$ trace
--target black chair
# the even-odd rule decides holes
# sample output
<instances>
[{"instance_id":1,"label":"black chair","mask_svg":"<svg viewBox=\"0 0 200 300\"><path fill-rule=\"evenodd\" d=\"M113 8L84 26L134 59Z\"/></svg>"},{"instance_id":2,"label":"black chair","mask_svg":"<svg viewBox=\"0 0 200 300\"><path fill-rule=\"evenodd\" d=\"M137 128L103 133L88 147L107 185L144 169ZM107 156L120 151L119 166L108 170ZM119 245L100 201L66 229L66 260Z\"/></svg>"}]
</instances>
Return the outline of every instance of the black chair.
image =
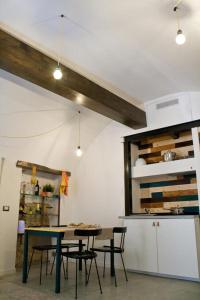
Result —
<instances>
[{"instance_id":1,"label":"black chair","mask_svg":"<svg viewBox=\"0 0 200 300\"><path fill-rule=\"evenodd\" d=\"M56 245L50 245L51 239L47 237L43 237L42 240L37 241L36 245L32 246L32 252L30 261L28 269L28 276L30 271L30 270L35 252L38 251L41 253L40 258L40 284L41 286L42 278L43 260L43 253L46 252L46 275L48 274L49 256L49 251L56 250ZM79 244L78 243L64 243L61 245L62 249L66 249L68 252L70 248L75 248L79 247ZM64 277L66 278L64 262L62 260L63 266ZM60 225L58 226L51 226L54 227L66 227L66 225ZM54 256L53 266L52 264L51 274L52 274L54 262L55 262L55 258ZM34 227L38 227L40 226L36 226Z\"/></svg>"},{"instance_id":2,"label":"black chair","mask_svg":"<svg viewBox=\"0 0 200 300\"><path fill-rule=\"evenodd\" d=\"M65 249L67 253L68 253L70 249L75 248L79 248L79 243L66 243L61 245L63 251L63 249ZM65 268L63 259L63 255L62 254L62 258L61 262L63 265L63 271L65 279L68 279L68 257L66 257L67 261L66 262L66 270ZM50 273L50 275L52 275L55 263L56 257L56 252L53 253L54 257ZM85 245L86 244L82 244L81 247L84 247ZM55 250L55 249L56 248L52 249Z\"/></svg>"},{"instance_id":3,"label":"black chair","mask_svg":"<svg viewBox=\"0 0 200 300\"><path fill-rule=\"evenodd\" d=\"M90 274L90 270L88 273L87 268L87 260L91 261L90 268L91 271L91 266L93 259L95 263L95 264L98 281L100 292L102 295L102 291L100 279L97 265L96 260L97 255L94 251L90 251L90 241L92 245L93 248L94 246L94 237L102 233L102 229L77 229L73 232L75 236L87 237L87 245L86 250L78 251L62 252L62 256L76 260L76 276L75 295L76 300L77 298L77 281L78 265L78 261L80 260L84 260L85 266L85 285L89 284L88 283L88 274Z\"/></svg>"},{"instance_id":4,"label":"black chair","mask_svg":"<svg viewBox=\"0 0 200 300\"><path fill-rule=\"evenodd\" d=\"M100 252L104 253L104 264L103 273L103 277L105 277L105 267L106 257L106 253L109 253L114 252L114 254L120 254L124 271L126 281L128 281L128 279L127 275L123 258L124 249L125 235L127 231L127 228L125 227L115 227L113 228L114 242L114 247L112 248L109 246L104 245L104 246L97 248L92 247L91 250L96 252ZM120 234L121 235L119 241L119 246L115 246L116 240L116 234ZM115 277L115 286L117 286L116 273L114 269Z\"/></svg>"}]
</instances>

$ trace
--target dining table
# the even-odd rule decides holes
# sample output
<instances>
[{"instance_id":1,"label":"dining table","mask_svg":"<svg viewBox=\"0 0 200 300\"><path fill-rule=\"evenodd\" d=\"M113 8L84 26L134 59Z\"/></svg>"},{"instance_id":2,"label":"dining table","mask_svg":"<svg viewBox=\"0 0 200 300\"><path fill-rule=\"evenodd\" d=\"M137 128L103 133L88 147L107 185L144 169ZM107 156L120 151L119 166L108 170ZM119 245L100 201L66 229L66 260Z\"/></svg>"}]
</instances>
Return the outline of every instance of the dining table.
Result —
<instances>
[{"instance_id":1,"label":"dining table","mask_svg":"<svg viewBox=\"0 0 200 300\"><path fill-rule=\"evenodd\" d=\"M24 247L23 258L22 281L23 283L27 283L28 275L28 260L29 236L35 236L55 238L56 240L56 260L55 283L55 293L60 293L61 269L61 248L62 240L79 240L79 251L81 251L83 247L83 242L82 242L85 237L78 237L73 234L76 229L80 229L80 227L64 227L31 227L25 228L24 237ZM101 240L109 240L111 249L114 249L114 242L113 227L99 227L103 230L100 235L95 238ZM115 276L114 257L114 251L111 250L110 255L110 274L112 277ZM82 271L82 260L79 260L79 270ZM91 226L89 229L92 230ZM88 228L83 228L86 230Z\"/></svg>"}]
</instances>

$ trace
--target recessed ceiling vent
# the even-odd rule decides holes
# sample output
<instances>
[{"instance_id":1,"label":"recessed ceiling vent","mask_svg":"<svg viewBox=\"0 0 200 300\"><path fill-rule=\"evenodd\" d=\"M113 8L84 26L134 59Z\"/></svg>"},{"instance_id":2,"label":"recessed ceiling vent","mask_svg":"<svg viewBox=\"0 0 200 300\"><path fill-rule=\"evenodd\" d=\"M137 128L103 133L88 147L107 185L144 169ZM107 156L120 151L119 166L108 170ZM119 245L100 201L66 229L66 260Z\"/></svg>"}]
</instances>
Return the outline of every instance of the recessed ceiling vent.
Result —
<instances>
[{"instance_id":1,"label":"recessed ceiling vent","mask_svg":"<svg viewBox=\"0 0 200 300\"><path fill-rule=\"evenodd\" d=\"M179 99L174 99L172 100L171 100L164 102L156 104L156 109L163 109L163 108L179 104Z\"/></svg>"}]
</instances>

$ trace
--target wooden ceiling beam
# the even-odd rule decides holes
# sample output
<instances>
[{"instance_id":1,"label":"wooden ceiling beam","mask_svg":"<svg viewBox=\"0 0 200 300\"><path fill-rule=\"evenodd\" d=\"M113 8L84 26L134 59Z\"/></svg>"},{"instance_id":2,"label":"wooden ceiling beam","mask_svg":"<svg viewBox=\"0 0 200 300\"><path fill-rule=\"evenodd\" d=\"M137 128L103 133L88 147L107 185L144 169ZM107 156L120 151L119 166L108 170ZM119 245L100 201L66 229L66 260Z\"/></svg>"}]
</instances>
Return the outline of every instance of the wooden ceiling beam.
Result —
<instances>
[{"instance_id":1,"label":"wooden ceiling beam","mask_svg":"<svg viewBox=\"0 0 200 300\"><path fill-rule=\"evenodd\" d=\"M118 96L114 94L83 76L63 65L61 65L63 76L62 80L55 80L52 75L53 72L57 64L57 62L43 53L14 37L8 33L0 29L0 68L35 84L90 109L107 117L135 129L145 127L146 125L146 116L145 112L137 107Z\"/></svg>"}]
</instances>

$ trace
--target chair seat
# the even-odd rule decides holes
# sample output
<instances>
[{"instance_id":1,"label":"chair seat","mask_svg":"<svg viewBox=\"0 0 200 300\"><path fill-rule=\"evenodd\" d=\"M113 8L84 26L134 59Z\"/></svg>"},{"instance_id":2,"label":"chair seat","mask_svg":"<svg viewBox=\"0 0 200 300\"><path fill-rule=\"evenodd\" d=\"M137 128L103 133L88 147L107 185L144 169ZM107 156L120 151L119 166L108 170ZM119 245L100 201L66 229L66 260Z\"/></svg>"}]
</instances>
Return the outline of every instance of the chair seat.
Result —
<instances>
[{"instance_id":1,"label":"chair seat","mask_svg":"<svg viewBox=\"0 0 200 300\"><path fill-rule=\"evenodd\" d=\"M56 249L54 247L56 246L52 245L39 245L37 246L33 246L32 249L34 250L43 251L47 250L51 250Z\"/></svg>"},{"instance_id":2,"label":"chair seat","mask_svg":"<svg viewBox=\"0 0 200 300\"><path fill-rule=\"evenodd\" d=\"M66 252L68 253L64 252L61 254L65 257L66 257L74 259L93 259L97 257L97 254L95 252L91 251L80 251L82 252L76 251L69 251L71 252Z\"/></svg>"},{"instance_id":3,"label":"chair seat","mask_svg":"<svg viewBox=\"0 0 200 300\"><path fill-rule=\"evenodd\" d=\"M121 247L116 247L112 248L109 246L103 246L101 247L95 248L91 248L92 251L103 252L105 253L106 252L122 253L124 252L123 249L119 248Z\"/></svg>"},{"instance_id":4,"label":"chair seat","mask_svg":"<svg viewBox=\"0 0 200 300\"><path fill-rule=\"evenodd\" d=\"M52 250L56 250L56 247L58 246L54 245L37 245L39 246L35 246L31 247L35 250L42 251ZM67 243L65 244L61 244L61 248L63 249L67 249L72 248L79 247L79 244L77 243Z\"/></svg>"}]
</instances>

